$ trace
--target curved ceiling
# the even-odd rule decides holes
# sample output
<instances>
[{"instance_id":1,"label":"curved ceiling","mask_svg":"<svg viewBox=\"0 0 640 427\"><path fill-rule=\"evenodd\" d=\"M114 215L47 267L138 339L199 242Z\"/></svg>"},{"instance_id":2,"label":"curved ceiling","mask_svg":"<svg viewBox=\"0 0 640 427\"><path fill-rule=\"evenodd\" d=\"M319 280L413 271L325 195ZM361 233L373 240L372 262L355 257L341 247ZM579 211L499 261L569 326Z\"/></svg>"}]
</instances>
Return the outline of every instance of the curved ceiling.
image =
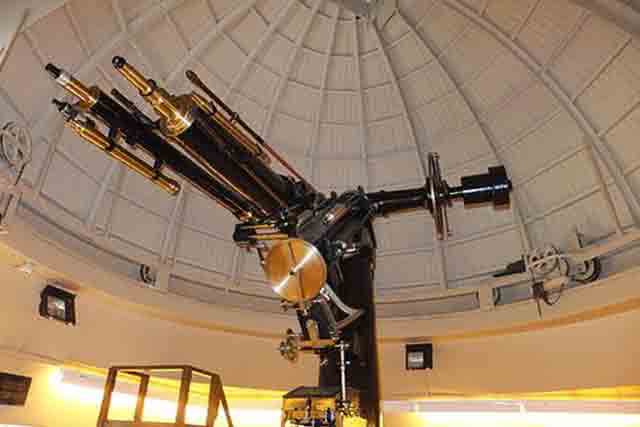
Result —
<instances>
[{"instance_id":1,"label":"curved ceiling","mask_svg":"<svg viewBox=\"0 0 640 427\"><path fill-rule=\"evenodd\" d=\"M47 101L60 93L42 69L49 60L104 88L116 87L133 99L139 98L109 65L112 55L120 54L174 92L190 90L183 73L190 67L320 189L340 191L360 185L371 190L421 185L424 181L425 153L438 151L449 183L456 183L462 175L485 172L488 165L505 164L515 184L512 210L452 208L450 215L455 237L441 243L434 239L432 219L425 213L382 219L376 223L379 245L377 284L382 316L394 317L477 308L477 297L432 300L478 284L532 248L553 244L565 248L575 227L590 240L600 240L635 225L640 217L640 150L637 144L640 122L640 44L624 30L567 0L400 0L398 10L380 31L330 0L70 0L21 32L0 75L0 121L17 120L28 124L35 138L34 157L25 174L26 191L20 213L31 218L41 217L80 240L87 250L103 250L112 267L132 276L134 262L167 267L170 291L211 302L277 311L279 304L263 281L255 256L243 253L231 242L232 218L189 187L173 199L70 134Z\"/></svg>"}]
</instances>

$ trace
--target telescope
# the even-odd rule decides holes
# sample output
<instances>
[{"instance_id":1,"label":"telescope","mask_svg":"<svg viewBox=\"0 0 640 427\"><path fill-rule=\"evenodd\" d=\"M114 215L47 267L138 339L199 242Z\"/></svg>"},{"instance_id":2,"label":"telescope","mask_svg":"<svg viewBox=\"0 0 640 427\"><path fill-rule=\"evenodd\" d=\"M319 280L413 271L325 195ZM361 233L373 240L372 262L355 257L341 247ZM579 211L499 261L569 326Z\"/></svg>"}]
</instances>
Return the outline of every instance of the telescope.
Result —
<instances>
[{"instance_id":1,"label":"telescope","mask_svg":"<svg viewBox=\"0 0 640 427\"><path fill-rule=\"evenodd\" d=\"M428 210L434 218L437 238L445 239L451 232L446 210L458 200L468 207L490 204L497 208L509 205L512 185L503 166L490 167L487 173L463 177L459 185L451 187L443 177L437 153L429 153L427 160L427 175L423 186L402 190L368 192L361 188L327 195L319 192L227 105L190 69L185 75L198 91L175 96L145 76L119 55L112 60L114 67L153 110L157 118L148 117L131 101L115 90L109 96L96 86L89 87L51 63L45 68L57 83L79 100L74 104L54 100L66 123L77 135L172 195L181 191L181 183L170 177L175 175L213 200L238 219L232 238L240 247L257 252L269 286L281 298L283 308L295 310L301 332L288 331L280 347L281 355L293 363L303 353L315 354L320 360L319 386L299 388L286 395L283 404L283 421L298 425L335 426L343 417L362 416L372 426L378 426L380 412L374 300L375 238L373 223L376 218L418 210ZM145 152L153 161L148 163L136 155L137 149ZM275 163L279 163L287 174L275 172ZM98 122L109 131L101 132Z\"/></svg>"}]
</instances>

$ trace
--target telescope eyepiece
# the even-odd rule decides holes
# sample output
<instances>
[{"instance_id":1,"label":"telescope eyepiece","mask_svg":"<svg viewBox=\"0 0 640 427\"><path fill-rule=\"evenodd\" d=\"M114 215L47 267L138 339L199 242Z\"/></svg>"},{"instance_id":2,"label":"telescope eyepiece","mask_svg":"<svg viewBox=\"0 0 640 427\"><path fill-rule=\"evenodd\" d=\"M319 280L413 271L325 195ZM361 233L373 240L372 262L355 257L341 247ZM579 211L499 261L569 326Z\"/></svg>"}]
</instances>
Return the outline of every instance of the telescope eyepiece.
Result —
<instances>
[{"instance_id":1,"label":"telescope eyepiece","mask_svg":"<svg viewBox=\"0 0 640 427\"><path fill-rule=\"evenodd\" d=\"M497 207L507 207L510 203L510 193L513 188L512 183L508 177L504 166L490 167L487 174L467 176L461 179L461 186L450 188L448 192L449 199L456 199L463 198L465 206L486 203L490 203Z\"/></svg>"},{"instance_id":2,"label":"telescope eyepiece","mask_svg":"<svg viewBox=\"0 0 640 427\"><path fill-rule=\"evenodd\" d=\"M48 63L45 67L45 70L50 74L52 78L57 79L59 78L63 71L52 63Z\"/></svg>"},{"instance_id":3,"label":"telescope eyepiece","mask_svg":"<svg viewBox=\"0 0 640 427\"><path fill-rule=\"evenodd\" d=\"M112 62L113 66L117 69L120 69L124 67L127 63L126 59L120 56L114 56L112 60Z\"/></svg>"}]
</instances>

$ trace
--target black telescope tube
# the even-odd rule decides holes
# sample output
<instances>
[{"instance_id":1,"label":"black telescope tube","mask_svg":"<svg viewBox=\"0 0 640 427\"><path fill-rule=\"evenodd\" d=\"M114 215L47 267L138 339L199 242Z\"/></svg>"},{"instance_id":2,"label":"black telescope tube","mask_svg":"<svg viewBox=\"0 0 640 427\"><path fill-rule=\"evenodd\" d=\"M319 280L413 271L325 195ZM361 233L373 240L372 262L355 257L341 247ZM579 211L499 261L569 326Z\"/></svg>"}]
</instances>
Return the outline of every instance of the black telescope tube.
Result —
<instances>
[{"instance_id":1,"label":"black telescope tube","mask_svg":"<svg viewBox=\"0 0 640 427\"><path fill-rule=\"evenodd\" d=\"M202 192L220 201L230 209L234 215L241 216L243 212L253 212L252 208L241 198L234 193L227 191L216 183L210 175L198 166L190 159L153 132L113 99L101 92L97 103L89 109L92 113L111 127L119 129L133 145L138 145L148 152L156 159L160 161L176 173L191 183Z\"/></svg>"},{"instance_id":2,"label":"black telescope tube","mask_svg":"<svg viewBox=\"0 0 640 427\"><path fill-rule=\"evenodd\" d=\"M491 203L496 207L504 207L509 205L510 201L510 193L513 187L511 182L508 178L504 166L500 166L490 168L487 174L474 175L461 178L461 186L450 188L448 194L448 199L463 199L465 206L486 203Z\"/></svg>"},{"instance_id":3,"label":"black telescope tube","mask_svg":"<svg viewBox=\"0 0 640 427\"><path fill-rule=\"evenodd\" d=\"M426 208L432 212L431 201L428 197L428 190L425 186L416 188L404 190L390 191L381 191L367 194L367 199L373 204L376 214L384 216L400 212Z\"/></svg>"},{"instance_id":4,"label":"black telescope tube","mask_svg":"<svg viewBox=\"0 0 640 427\"><path fill-rule=\"evenodd\" d=\"M291 203L287 184L273 171L265 167L262 163L255 161L248 155L243 156L241 151L234 152L236 145L230 137L214 122L208 118L202 110L196 108L192 110L195 119L190 127L185 131L176 137L199 155L212 167L218 171L242 191L251 196L260 208L270 214L274 214ZM256 216L264 218L264 213Z\"/></svg>"}]
</instances>

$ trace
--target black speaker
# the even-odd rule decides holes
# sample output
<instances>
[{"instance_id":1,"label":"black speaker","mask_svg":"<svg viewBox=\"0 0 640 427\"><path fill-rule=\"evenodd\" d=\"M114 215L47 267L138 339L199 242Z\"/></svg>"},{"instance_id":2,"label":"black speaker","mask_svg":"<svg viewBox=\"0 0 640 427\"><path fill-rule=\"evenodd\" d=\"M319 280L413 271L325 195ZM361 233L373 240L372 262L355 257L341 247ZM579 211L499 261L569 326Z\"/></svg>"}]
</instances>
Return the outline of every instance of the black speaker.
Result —
<instances>
[{"instance_id":1,"label":"black speaker","mask_svg":"<svg viewBox=\"0 0 640 427\"><path fill-rule=\"evenodd\" d=\"M406 344L406 356L405 360L406 364L406 370L418 370L433 369L433 348L432 344Z\"/></svg>"},{"instance_id":2,"label":"black speaker","mask_svg":"<svg viewBox=\"0 0 640 427\"><path fill-rule=\"evenodd\" d=\"M23 406L25 405L31 382L31 378L0 372L0 405Z\"/></svg>"}]
</instances>

